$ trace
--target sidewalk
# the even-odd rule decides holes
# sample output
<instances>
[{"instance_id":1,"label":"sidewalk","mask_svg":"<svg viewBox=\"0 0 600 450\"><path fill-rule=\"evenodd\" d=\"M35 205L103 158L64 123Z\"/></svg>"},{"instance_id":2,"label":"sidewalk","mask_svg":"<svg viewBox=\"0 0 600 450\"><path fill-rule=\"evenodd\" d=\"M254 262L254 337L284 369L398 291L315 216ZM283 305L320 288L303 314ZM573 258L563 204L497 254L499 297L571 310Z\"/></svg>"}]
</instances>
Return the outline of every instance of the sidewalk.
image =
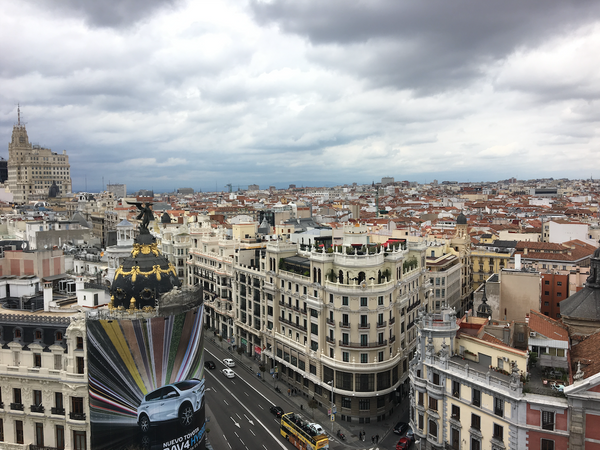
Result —
<instances>
[{"instance_id":1,"label":"sidewalk","mask_svg":"<svg viewBox=\"0 0 600 450\"><path fill-rule=\"evenodd\" d=\"M265 385L281 398L279 405L287 412L301 413L306 418L322 425L332 439L339 441L336 435L339 429L347 437L343 442L348 446L358 448L372 448L375 444L371 442L371 437L378 435L380 444L388 434L393 433L393 426L400 421L408 422L408 407L406 406L408 399L404 399L402 403L395 406L392 414L382 421L363 424L352 422L342 422L340 413L336 414L336 421L332 424L326 410L331 406L325 404L312 410L308 406L309 396L297 390L297 395L288 395L288 389L292 388L279 380L273 381L269 373L265 372ZM225 341L221 342L216 337L214 344L226 353L230 354L238 366L238 370L243 369L256 377L260 363L245 355L238 355L233 349L228 351L229 345ZM365 433L364 441L360 441L358 436L361 431ZM275 392L275 385L280 389L280 393ZM207 335L208 339L214 336Z\"/></svg>"},{"instance_id":2,"label":"sidewalk","mask_svg":"<svg viewBox=\"0 0 600 450\"><path fill-rule=\"evenodd\" d=\"M312 419L323 426L327 433L334 439L340 441L337 437L337 431L340 430L346 437L344 443L349 446L357 448L371 448L375 445L370 438L379 435L379 443L390 433L393 433L393 426L400 421L407 421L408 417L408 410L403 413L401 404L396 405L392 414L384 420L380 422L361 424L354 422L343 422L339 420L341 416L338 412L332 429L330 418L327 414L327 409L323 407L319 407L312 410L308 407L308 401L311 399L299 392L295 395L288 396L287 392L288 388L284 383L276 382L282 394L277 394L285 401L294 405L294 412L302 414L308 419ZM359 433L364 431L365 435L364 441L359 441ZM269 387L273 388L271 382Z\"/></svg>"}]
</instances>

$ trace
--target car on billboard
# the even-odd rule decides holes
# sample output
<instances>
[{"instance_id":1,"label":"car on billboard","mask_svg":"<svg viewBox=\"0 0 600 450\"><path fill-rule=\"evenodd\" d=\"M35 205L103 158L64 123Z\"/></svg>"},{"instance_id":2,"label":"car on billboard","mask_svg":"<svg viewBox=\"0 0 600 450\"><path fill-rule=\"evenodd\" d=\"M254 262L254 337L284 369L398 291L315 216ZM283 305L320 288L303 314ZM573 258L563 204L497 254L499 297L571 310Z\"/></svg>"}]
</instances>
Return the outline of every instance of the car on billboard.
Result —
<instances>
[{"instance_id":1,"label":"car on billboard","mask_svg":"<svg viewBox=\"0 0 600 450\"><path fill-rule=\"evenodd\" d=\"M201 409L204 399L205 388L204 385L204 380L190 379L163 386L147 394L137 409L137 422L142 432L148 432L152 426L168 422L176 422L183 427L187 427L193 424L193 417L196 412Z\"/></svg>"},{"instance_id":2,"label":"car on billboard","mask_svg":"<svg viewBox=\"0 0 600 450\"><path fill-rule=\"evenodd\" d=\"M235 376L235 372L228 368L223 368L221 372L228 378L234 378Z\"/></svg>"},{"instance_id":3,"label":"car on billboard","mask_svg":"<svg viewBox=\"0 0 600 450\"><path fill-rule=\"evenodd\" d=\"M235 367L236 364L235 363L232 359L228 358L224 359L223 360L223 364L228 367Z\"/></svg>"}]
</instances>

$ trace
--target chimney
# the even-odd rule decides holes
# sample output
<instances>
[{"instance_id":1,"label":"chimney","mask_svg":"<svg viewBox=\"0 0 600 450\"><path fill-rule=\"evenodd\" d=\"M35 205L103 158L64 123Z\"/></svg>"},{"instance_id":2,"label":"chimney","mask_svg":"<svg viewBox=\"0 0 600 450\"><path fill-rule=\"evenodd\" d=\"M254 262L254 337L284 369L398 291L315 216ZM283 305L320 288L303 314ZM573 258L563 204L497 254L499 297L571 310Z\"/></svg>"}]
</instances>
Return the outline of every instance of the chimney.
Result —
<instances>
[{"instance_id":1,"label":"chimney","mask_svg":"<svg viewBox=\"0 0 600 450\"><path fill-rule=\"evenodd\" d=\"M519 254L515 254L515 269L517 270L521 270L521 255Z\"/></svg>"},{"instance_id":2,"label":"chimney","mask_svg":"<svg viewBox=\"0 0 600 450\"><path fill-rule=\"evenodd\" d=\"M52 283L50 282L44 282L43 292L44 306L44 311L49 313L50 309L50 304L53 300Z\"/></svg>"},{"instance_id":3,"label":"chimney","mask_svg":"<svg viewBox=\"0 0 600 450\"><path fill-rule=\"evenodd\" d=\"M85 288L85 284L83 278L84 277L78 276L76 279L76 292L77 292L84 289Z\"/></svg>"}]
</instances>

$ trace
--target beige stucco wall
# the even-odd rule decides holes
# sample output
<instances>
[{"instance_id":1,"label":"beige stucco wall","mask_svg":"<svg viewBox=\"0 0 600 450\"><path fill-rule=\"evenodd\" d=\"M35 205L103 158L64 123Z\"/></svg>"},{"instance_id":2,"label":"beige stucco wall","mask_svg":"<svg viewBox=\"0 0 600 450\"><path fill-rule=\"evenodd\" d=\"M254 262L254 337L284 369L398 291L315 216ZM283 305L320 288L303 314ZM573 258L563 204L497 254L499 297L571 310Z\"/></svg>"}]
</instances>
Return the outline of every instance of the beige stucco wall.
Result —
<instances>
[{"instance_id":1,"label":"beige stucco wall","mask_svg":"<svg viewBox=\"0 0 600 450\"><path fill-rule=\"evenodd\" d=\"M524 272L518 271L504 270L500 272L500 304L499 319L510 321L512 320L523 321L531 309L538 311L540 310L541 293L541 278L539 272Z\"/></svg>"}]
</instances>

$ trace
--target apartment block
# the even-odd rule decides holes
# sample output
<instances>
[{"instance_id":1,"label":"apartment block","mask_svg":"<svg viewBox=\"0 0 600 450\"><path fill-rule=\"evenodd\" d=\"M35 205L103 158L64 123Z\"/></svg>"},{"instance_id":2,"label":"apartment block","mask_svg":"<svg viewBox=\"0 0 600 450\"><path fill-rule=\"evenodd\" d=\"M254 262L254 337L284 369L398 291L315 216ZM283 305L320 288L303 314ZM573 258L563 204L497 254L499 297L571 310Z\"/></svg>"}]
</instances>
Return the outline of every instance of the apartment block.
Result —
<instances>
[{"instance_id":1,"label":"apartment block","mask_svg":"<svg viewBox=\"0 0 600 450\"><path fill-rule=\"evenodd\" d=\"M569 406L564 396L542 395L535 393L526 393L523 385L528 371L528 359L526 326L468 316L458 319L452 309L444 309L439 313L426 313L420 310L417 322L418 342L415 356L410 365L411 396L410 401L410 423L422 449L482 450L527 449L546 450L567 449L569 440Z\"/></svg>"}]
</instances>

